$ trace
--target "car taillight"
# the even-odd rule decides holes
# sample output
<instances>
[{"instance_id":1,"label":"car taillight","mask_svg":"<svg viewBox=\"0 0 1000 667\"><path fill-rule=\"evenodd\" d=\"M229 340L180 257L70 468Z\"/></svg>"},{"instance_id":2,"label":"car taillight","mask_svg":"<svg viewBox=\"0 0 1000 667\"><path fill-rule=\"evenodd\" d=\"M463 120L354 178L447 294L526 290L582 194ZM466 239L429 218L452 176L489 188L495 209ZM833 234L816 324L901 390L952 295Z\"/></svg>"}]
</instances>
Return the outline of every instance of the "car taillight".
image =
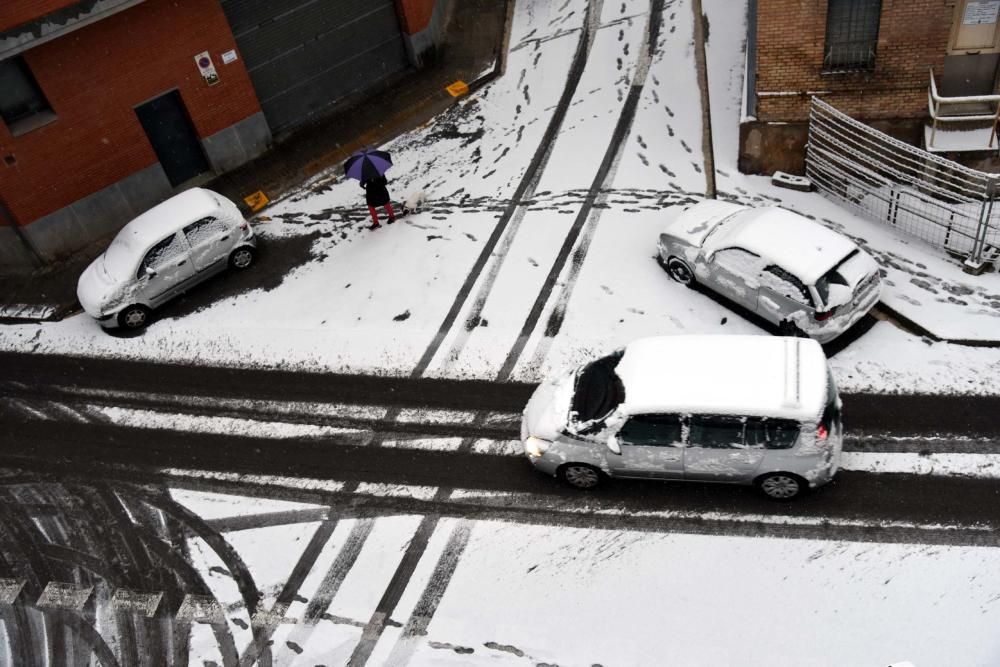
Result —
<instances>
[{"instance_id":1,"label":"car taillight","mask_svg":"<svg viewBox=\"0 0 1000 667\"><path fill-rule=\"evenodd\" d=\"M817 424L817 430L816 434L817 440L823 441L827 439L829 432L826 426L821 422Z\"/></svg>"},{"instance_id":2,"label":"car taillight","mask_svg":"<svg viewBox=\"0 0 1000 667\"><path fill-rule=\"evenodd\" d=\"M828 319L834 315L836 310L835 308L825 312L816 312L814 316L816 321L824 321Z\"/></svg>"}]
</instances>

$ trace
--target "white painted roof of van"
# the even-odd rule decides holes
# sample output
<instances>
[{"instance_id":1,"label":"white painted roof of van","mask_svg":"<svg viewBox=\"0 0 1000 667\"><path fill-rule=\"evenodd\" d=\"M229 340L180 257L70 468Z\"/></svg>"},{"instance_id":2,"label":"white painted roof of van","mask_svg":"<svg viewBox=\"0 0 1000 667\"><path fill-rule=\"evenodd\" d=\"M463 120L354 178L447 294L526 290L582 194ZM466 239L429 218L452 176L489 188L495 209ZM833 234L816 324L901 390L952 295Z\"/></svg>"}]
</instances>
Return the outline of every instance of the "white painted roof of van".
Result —
<instances>
[{"instance_id":1,"label":"white painted roof of van","mask_svg":"<svg viewBox=\"0 0 1000 667\"><path fill-rule=\"evenodd\" d=\"M137 252L142 252L171 233L194 221L207 216L218 210L217 197L221 202L221 197L210 191L202 188L192 188L170 198L148 210L125 225L119 232L115 239L122 239L128 247Z\"/></svg>"},{"instance_id":2,"label":"white painted roof of van","mask_svg":"<svg viewBox=\"0 0 1000 667\"><path fill-rule=\"evenodd\" d=\"M625 389L625 399L622 408L627 414L704 412L716 414L756 415L778 418L807 420L819 417L825 405L827 380L827 361L820 345L812 339L762 336L686 335L640 339L628 345L616 369Z\"/></svg>"},{"instance_id":3,"label":"white painted roof of van","mask_svg":"<svg viewBox=\"0 0 1000 667\"><path fill-rule=\"evenodd\" d=\"M750 208L731 222L732 229L723 228L705 241L705 252L711 253L720 248L735 246L749 250L791 272L806 284L813 284L857 247L849 238L803 216L779 207Z\"/></svg>"}]
</instances>

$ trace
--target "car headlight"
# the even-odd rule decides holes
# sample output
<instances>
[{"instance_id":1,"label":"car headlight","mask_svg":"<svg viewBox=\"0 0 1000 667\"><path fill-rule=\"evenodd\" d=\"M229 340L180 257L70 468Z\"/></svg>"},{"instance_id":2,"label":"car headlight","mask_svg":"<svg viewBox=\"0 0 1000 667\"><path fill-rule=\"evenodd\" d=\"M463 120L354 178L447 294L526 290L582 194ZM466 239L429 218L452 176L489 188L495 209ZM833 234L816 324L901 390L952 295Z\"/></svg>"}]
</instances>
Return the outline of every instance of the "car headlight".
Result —
<instances>
[{"instance_id":1,"label":"car headlight","mask_svg":"<svg viewBox=\"0 0 1000 667\"><path fill-rule=\"evenodd\" d=\"M540 457L544 454L551 442L543 439L532 436L529 436L524 443L526 453L530 456L536 458Z\"/></svg>"}]
</instances>

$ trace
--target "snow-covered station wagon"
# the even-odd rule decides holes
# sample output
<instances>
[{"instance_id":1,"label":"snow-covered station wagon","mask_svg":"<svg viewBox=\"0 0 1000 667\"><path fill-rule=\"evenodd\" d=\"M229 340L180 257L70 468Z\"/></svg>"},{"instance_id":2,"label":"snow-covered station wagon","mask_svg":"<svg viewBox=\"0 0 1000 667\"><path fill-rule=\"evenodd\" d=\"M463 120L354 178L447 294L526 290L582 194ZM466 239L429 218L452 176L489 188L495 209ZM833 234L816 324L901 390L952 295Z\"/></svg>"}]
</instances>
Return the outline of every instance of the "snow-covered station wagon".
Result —
<instances>
[{"instance_id":1,"label":"snow-covered station wagon","mask_svg":"<svg viewBox=\"0 0 1000 667\"><path fill-rule=\"evenodd\" d=\"M775 325L783 335L807 335L825 344L851 327L875 305L881 294L881 278L877 262L850 239L814 221L780 207L753 208L709 199L691 206L670 223L659 237L658 250L660 263L674 280L688 286L699 283Z\"/></svg>"}]
</instances>

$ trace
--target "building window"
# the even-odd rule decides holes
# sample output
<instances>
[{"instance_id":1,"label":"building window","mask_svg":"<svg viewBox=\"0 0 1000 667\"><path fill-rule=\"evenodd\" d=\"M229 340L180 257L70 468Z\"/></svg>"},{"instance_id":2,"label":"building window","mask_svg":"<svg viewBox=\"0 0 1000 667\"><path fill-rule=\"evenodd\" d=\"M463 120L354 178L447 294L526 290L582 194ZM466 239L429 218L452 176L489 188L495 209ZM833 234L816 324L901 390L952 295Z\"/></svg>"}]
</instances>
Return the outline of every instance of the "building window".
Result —
<instances>
[{"instance_id":1,"label":"building window","mask_svg":"<svg viewBox=\"0 0 1000 667\"><path fill-rule=\"evenodd\" d=\"M829 0L828 5L824 67L825 71L846 71L869 70L874 68L881 10L881 0Z\"/></svg>"},{"instance_id":2,"label":"building window","mask_svg":"<svg viewBox=\"0 0 1000 667\"><path fill-rule=\"evenodd\" d=\"M0 117L14 135L22 134L47 122L55 117L46 99L23 58L18 56L0 62Z\"/></svg>"}]
</instances>

